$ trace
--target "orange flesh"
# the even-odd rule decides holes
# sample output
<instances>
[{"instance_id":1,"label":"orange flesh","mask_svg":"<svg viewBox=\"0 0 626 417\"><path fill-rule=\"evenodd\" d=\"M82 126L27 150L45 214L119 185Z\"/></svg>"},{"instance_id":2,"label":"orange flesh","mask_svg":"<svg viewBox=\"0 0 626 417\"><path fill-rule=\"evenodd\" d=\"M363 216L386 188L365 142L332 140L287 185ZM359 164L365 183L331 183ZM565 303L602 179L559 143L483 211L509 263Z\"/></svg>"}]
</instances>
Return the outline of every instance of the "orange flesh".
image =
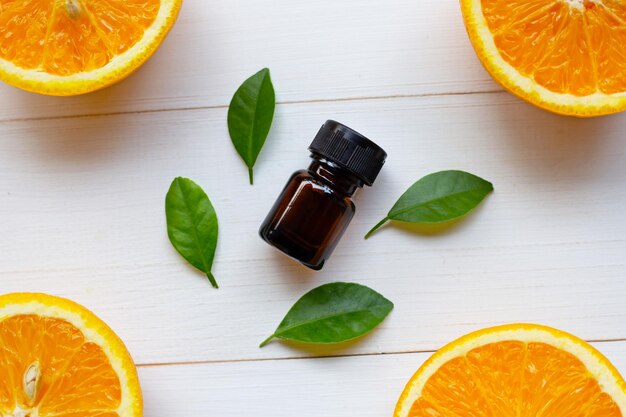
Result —
<instances>
[{"instance_id":1,"label":"orange flesh","mask_svg":"<svg viewBox=\"0 0 626 417\"><path fill-rule=\"evenodd\" d=\"M17 407L24 411L38 410L38 416L71 417L119 417L117 411L121 402L121 385L118 377L105 354L99 346L86 340L81 331L65 320L33 315L17 315L6 319L0 323L0 415L12 416ZM41 385L34 399L30 402L23 387L24 374L35 362L40 367Z\"/></svg>"},{"instance_id":2,"label":"orange flesh","mask_svg":"<svg viewBox=\"0 0 626 417\"><path fill-rule=\"evenodd\" d=\"M619 0L481 0L483 13L502 57L522 74L553 92L585 96L596 93L612 94L626 91L626 2Z\"/></svg>"},{"instance_id":3,"label":"orange flesh","mask_svg":"<svg viewBox=\"0 0 626 417\"><path fill-rule=\"evenodd\" d=\"M423 388L422 395L413 405L408 417L622 417L621 411L609 395L603 392L595 379L574 355L543 343L526 343L514 341L506 341L486 345L473 349L466 355L447 362L432 375Z\"/></svg>"},{"instance_id":4,"label":"orange flesh","mask_svg":"<svg viewBox=\"0 0 626 417\"><path fill-rule=\"evenodd\" d=\"M34 69L56 75L64 76L89 71L103 67L115 57L132 47L142 38L145 31L155 20L160 7L160 0L0 0L0 58L7 60L24 69Z\"/></svg>"}]
</instances>

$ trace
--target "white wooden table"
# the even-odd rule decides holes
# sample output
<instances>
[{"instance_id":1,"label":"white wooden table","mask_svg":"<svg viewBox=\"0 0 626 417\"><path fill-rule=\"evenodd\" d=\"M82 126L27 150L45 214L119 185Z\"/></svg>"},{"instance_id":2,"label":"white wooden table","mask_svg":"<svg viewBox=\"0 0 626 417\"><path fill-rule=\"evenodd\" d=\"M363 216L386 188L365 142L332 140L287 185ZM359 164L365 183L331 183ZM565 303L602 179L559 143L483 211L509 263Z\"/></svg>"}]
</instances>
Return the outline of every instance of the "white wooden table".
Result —
<instances>
[{"instance_id":1,"label":"white wooden table","mask_svg":"<svg viewBox=\"0 0 626 417\"><path fill-rule=\"evenodd\" d=\"M561 117L538 110L501 91L480 66L466 37L457 0L272 0L186 0L178 24L155 57L127 81L101 92L76 98L45 98L0 85L0 292L37 291L69 297L92 309L119 333L139 365L147 416L377 417L389 415L405 382L430 353L460 335L487 326L511 322L537 322L564 329L592 342L626 373L626 114L586 121ZM358 214L335 254L322 272L311 272L280 255L257 237L257 228L291 172L308 164L307 146L322 122L333 117L370 136L389 152L388 162L374 187L357 196ZM257 348L299 296L319 284L339 280L356 281L372 287L395 302L396 308L380 328L361 341L333 350L303 350L279 343ZM411 183L427 173L445 169L466 169L494 182L497 191L467 220L440 234L420 234L398 227L386 227L366 242L362 237ZM163 198L174 176L190 176L206 189L218 211L221 234L214 272L222 287L214 291L205 278L183 262L166 239ZM227 133L226 112L230 97L242 80L264 66L271 68L279 102L274 126L256 167L256 185L248 186L246 168L233 149Z\"/></svg>"}]
</instances>

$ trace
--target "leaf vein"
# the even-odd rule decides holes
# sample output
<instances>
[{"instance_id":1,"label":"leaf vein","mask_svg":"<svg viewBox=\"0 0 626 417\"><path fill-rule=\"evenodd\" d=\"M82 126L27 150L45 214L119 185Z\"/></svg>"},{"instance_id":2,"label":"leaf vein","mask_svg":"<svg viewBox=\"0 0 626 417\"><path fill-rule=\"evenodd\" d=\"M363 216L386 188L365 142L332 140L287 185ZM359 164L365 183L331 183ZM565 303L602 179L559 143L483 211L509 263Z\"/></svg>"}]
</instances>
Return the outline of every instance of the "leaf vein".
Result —
<instances>
[{"instance_id":1,"label":"leaf vein","mask_svg":"<svg viewBox=\"0 0 626 417\"><path fill-rule=\"evenodd\" d=\"M448 198L453 197L462 196L465 194L472 193L478 191L484 191L481 189L472 189L446 195L422 202L414 204L406 208L396 211L391 211L389 214L390 219L395 216L401 215L405 213L416 209L422 206L426 206L436 202L442 201Z\"/></svg>"},{"instance_id":2,"label":"leaf vein","mask_svg":"<svg viewBox=\"0 0 626 417\"><path fill-rule=\"evenodd\" d=\"M305 326L317 322L337 317L344 315L356 313L371 312L369 309L357 309L359 310L342 311L344 312L335 313L308 320L286 327L281 330L280 328L275 332L275 336L277 336L295 328Z\"/></svg>"},{"instance_id":3,"label":"leaf vein","mask_svg":"<svg viewBox=\"0 0 626 417\"><path fill-rule=\"evenodd\" d=\"M177 181L177 185L183 197L183 201L187 210L186 214L189 219L192 226L192 231L195 245L199 255L201 261L205 269L204 272L209 274L210 270L210 266L207 264L201 245L200 238L198 234L197 228L197 224L194 220L193 216L191 212L192 210L187 200L187 195L181 186L180 181Z\"/></svg>"}]
</instances>

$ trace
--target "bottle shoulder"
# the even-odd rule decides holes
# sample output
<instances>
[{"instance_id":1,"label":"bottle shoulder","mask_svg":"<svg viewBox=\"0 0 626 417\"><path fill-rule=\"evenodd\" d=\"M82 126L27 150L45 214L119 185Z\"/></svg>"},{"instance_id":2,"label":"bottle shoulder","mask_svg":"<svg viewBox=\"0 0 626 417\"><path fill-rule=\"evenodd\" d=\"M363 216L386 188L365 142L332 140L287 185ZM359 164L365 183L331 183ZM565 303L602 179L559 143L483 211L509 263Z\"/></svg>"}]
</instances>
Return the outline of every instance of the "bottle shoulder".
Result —
<instances>
[{"instance_id":1,"label":"bottle shoulder","mask_svg":"<svg viewBox=\"0 0 626 417\"><path fill-rule=\"evenodd\" d=\"M306 178L311 177L311 176L310 172L306 169L301 169L294 172L291 177L293 179L297 178L301 179L305 179Z\"/></svg>"},{"instance_id":2,"label":"bottle shoulder","mask_svg":"<svg viewBox=\"0 0 626 417\"><path fill-rule=\"evenodd\" d=\"M324 196L327 198L331 198L340 204L348 207L354 211L354 203L351 195L347 194L345 190L326 178L319 176L307 169L303 169L294 172L291 177L289 183L298 187L299 188L303 185L308 184L311 189Z\"/></svg>"}]
</instances>

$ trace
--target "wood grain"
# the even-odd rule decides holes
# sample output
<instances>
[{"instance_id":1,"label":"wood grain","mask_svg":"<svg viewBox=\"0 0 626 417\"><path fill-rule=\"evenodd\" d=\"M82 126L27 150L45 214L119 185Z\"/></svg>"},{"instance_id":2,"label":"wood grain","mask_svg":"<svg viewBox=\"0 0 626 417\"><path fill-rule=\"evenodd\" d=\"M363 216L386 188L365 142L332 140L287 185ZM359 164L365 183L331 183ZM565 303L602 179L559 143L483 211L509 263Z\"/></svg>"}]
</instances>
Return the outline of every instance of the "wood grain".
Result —
<instances>
[{"instance_id":1,"label":"wood grain","mask_svg":"<svg viewBox=\"0 0 626 417\"><path fill-rule=\"evenodd\" d=\"M566 119L533 108L506 94L476 94L322 103L279 105L275 124L256 168L256 186L248 186L245 165L239 160L227 136L225 108L3 123L0 131L0 292L41 291L70 297L93 309L118 331L140 364L255 359L433 350L459 335L481 327L508 322L537 322L558 327L590 340L626 339L625 223L622 216L626 201L623 135L626 119L622 116L591 120ZM309 271L280 255L257 237L257 228L291 171L307 166L307 146L324 119L332 117L349 124L378 142L390 153L389 161L375 186L357 195L357 216L333 258L321 273ZM319 284L335 280L354 281L371 286L396 303L396 309L377 331L362 341L331 351L307 351L276 343L257 349L300 295ZM494 182L496 190L470 218L438 233L393 225L382 229L368 241L361 239L411 183L427 173L444 169L464 169ZM213 291L206 279L182 261L167 242L164 215L164 197L172 178L179 175L191 177L205 188L219 213L221 235L214 272L223 289Z\"/></svg>"},{"instance_id":2,"label":"wood grain","mask_svg":"<svg viewBox=\"0 0 626 417\"><path fill-rule=\"evenodd\" d=\"M155 367L141 368L140 375L145 397L145 414L159 416L188 415L210 415L238 417L247 417L251 415L279 417L307 416L340 417L352 416L369 417L391 416L397 400L408 379L430 354L385 355L345 358L313 359ZM596 345L619 369L626 369L626 342L616 343L601 343Z\"/></svg>"},{"instance_id":3,"label":"wood grain","mask_svg":"<svg viewBox=\"0 0 626 417\"><path fill-rule=\"evenodd\" d=\"M390 0L383 2L376 0L346 1L327 0L307 1L276 0L268 1L244 0L185 0L178 22L157 54L134 75L114 87L89 95L62 99L31 94L0 84L0 120L183 108L226 106L242 81L263 67L271 67L279 101L327 100L377 96L420 95L499 90L478 63L465 32L457 0Z\"/></svg>"}]
</instances>

